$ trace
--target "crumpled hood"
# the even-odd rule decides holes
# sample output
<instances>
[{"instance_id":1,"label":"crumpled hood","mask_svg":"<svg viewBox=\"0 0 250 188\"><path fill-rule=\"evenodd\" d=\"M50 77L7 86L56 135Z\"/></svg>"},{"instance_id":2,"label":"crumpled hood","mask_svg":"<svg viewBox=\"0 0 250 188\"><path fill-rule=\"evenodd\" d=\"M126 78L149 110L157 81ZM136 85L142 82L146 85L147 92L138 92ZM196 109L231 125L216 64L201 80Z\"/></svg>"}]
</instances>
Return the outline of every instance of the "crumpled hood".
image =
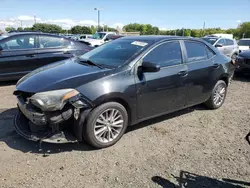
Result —
<instances>
[{"instance_id":1,"label":"crumpled hood","mask_svg":"<svg viewBox=\"0 0 250 188\"><path fill-rule=\"evenodd\" d=\"M102 77L110 72L110 69L101 69L97 67L85 65L77 63L77 59L69 59L55 63L39 68L28 74L19 80L17 84L16 89L25 92L34 93L59 89L71 88L75 88L84 84L92 81Z\"/></svg>"}]
</instances>

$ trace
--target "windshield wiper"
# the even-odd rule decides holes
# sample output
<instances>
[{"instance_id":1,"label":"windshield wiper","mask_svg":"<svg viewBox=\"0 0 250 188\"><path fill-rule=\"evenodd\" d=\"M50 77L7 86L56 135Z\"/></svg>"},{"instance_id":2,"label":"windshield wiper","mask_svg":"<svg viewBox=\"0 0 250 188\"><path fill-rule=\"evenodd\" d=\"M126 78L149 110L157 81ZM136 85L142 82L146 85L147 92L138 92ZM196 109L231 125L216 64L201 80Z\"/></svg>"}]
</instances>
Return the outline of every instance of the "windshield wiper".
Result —
<instances>
[{"instance_id":1,"label":"windshield wiper","mask_svg":"<svg viewBox=\"0 0 250 188\"><path fill-rule=\"evenodd\" d=\"M105 69L104 68L103 66L92 61L88 59L88 60L83 59L79 59L80 62L85 63L90 65L95 66L101 69Z\"/></svg>"}]
</instances>

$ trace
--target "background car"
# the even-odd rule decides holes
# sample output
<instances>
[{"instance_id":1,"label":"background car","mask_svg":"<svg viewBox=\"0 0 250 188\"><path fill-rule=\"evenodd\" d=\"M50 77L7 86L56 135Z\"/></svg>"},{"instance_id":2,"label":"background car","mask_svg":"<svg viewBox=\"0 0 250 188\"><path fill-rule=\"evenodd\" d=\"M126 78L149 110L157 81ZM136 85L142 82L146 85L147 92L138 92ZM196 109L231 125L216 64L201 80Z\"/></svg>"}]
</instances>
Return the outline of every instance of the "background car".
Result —
<instances>
[{"instance_id":1,"label":"background car","mask_svg":"<svg viewBox=\"0 0 250 188\"><path fill-rule=\"evenodd\" d=\"M242 52L237 56L236 61L236 66L235 73L239 75L239 74L243 73L241 74L248 73L249 75L250 71L250 50L247 50Z\"/></svg>"},{"instance_id":2,"label":"background car","mask_svg":"<svg viewBox=\"0 0 250 188\"><path fill-rule=\"evenodd\" d=\"M92 47L96 47L101 45L107 42L111 41L113 36L117 34L113 32L96 32L91 38L83 39L82 41L86 44L90 45Z\"/></svg>"},{"instance_id":3,"label":"background car","mask_svg":"<svg viewBox=\"0 0 250 188\"><path fill-rule=\"evenodd\" d=\"M78 41L82 41L89 38L92 38L92 35L90 34L82 34L84 35L79 35L77 39Z\"/></svg>"},{"instance_id":4,"label":"background car","mask_svg":"<svg viewBox=\"0 0 250 188\"><path fill-rule=\"evenodd\" d=\"M232 58L232 59L236 59L236 58L239 53L239 48L237 42L234 40L229 38L225 38L214 36L206 36L202 38L202 39L214 46L221 52L225 55Z\"/></svg>"},{"instance_id":5,"label":"background car","mask_svg":"<svg viewBox=\"0 0 250 188\"><path fill-rule=\"evenodd\" d=\"M238 43L239 47L239 51L242 52L246 50L250 50L250 38L242 38L244 39L240 39Z\"/></svg>"},{"instance_id":6,"label":"background car","mask_svg":"<svg viewBox=\"0 0 250 188\"><path fill-rule=\"evenodd\" d=\"M10 34L0 36L0 80L14 80L18 79L33 70L44 65L76 56L81 55L90 50L91 50L91 47L85 44L68 39L61 36L49 34L33 32L20 32L18 33L8 33Z\"/></svg>"},{"instance_id":7,"label":"background car","mask_svg":"<svg viewBox=\"0 0 250 188\"><path fill-rule=\"evenodd\" d=\"M233 74L234 66L231 59L218 52L213 46L201 40L183 37L149 36L138 36L136 37L126 37L118 39L94 49L78 58L73 58L66 60L62 63L56 63L51 67L46 67L31 73L19 80L14 93L17 97L20 112L15 116L15 126L18 133L28 139L35 141L43 141L55 143L70 142L83 139L96 148L103 148L115 144L123 135L128 125L133 125L148 119L205 102L207 107L214 109L221 107L224 102L232 73Z\"/></svg>"}]
</instances>

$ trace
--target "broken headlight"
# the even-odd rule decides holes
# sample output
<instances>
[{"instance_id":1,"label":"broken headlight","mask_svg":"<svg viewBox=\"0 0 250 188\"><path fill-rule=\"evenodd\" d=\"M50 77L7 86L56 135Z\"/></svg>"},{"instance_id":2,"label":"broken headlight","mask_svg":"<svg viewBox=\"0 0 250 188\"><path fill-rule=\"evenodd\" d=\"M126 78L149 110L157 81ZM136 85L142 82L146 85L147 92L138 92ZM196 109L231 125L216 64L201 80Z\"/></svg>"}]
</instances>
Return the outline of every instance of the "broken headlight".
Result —
<instances>
[{"instance_id":1,"label":"broken headlight","mask_svg":"<svg viewBox=\"0 0 250 188\"><path fill-rule=\"evenodd\" d=\"M62 89L60 90L56 90L44 92L40 92L35 94L30 98L30 102L35 106L39 108L43 111L52 111L61 110L67 102L70 99L79 95L79 92L73 89Z\"/></svg>"}]
</instances>

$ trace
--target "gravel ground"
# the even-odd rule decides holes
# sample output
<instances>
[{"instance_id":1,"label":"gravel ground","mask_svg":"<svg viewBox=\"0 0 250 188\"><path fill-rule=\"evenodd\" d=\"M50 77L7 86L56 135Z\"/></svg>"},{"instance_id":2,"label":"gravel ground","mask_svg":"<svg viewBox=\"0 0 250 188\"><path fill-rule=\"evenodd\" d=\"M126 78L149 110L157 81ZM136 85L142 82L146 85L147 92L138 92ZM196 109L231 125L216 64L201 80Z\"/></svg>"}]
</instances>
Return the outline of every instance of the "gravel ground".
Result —
<instances>
[{"instance_id":1,"label":"gravel ground","mask_svg":"<svg viewBox=\"0 0 250 188\"><path fill-rule=\"evenodd\" d=\"M118 143L108 149L95 150L83 143L77 144L66 144L60 145L46 144L42 145L48 153L45 155L39 152L38 144L24 139L17 135L14 130L12 121L13 115L16 111L16 102L12 94L15 87L13 83L3 83L0 87L0 181L0 187L89 187L189 187L250 187L250 146L245 139L250 129L250 78L239 78L230 85L226 101L223 107L217 110L207 110L201 105L148 121L130 128Z\"/></svg>"}]
</instances>

